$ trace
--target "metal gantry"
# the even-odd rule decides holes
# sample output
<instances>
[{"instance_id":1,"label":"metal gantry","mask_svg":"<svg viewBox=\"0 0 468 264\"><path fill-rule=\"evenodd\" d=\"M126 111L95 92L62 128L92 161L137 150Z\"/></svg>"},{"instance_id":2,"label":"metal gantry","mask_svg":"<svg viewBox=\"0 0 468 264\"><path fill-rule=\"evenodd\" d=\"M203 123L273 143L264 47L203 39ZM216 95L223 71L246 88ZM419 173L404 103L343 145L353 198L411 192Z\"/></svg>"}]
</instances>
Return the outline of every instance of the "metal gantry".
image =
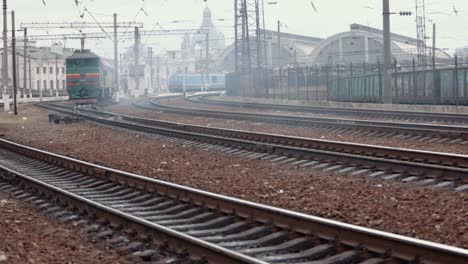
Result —
<instances>
[{"instance_id":1,"label":"metal gantry","mask_svg":"<svg viewBox=\"0 0 468 264\"><path fill-rule=\"evenodd\" d=\"M26 22L22 22L20 25L21 28L38 29L84 29L107 28L115 28L114 22L100 22L98 26L96 23L84 22ZM137 22L119 22L116 27L123 28L132 28L136 27L143 28L143 23Z\"/></svg>"},{"instance_id":2,"label":"metal gantry","mask_svg":"<svg viewBox=\"0 0 468 264\"><path fill-rule=\"evenodd\" d=\"M235 61L236 71L243 72L250 72L254 68L264 68L266 60L265 55L265 50L266 46L264 32L264 17L263 6L264 8L263 0L235 0Z\"/></svg>"},{"instance_id":3,"label":"metal gantry","mask_svg":"<svg viewBox=\"0 0 468 264\"><path fill-rule=\"evenodd\" d=\"M418 45L417 43L418 55L418 63L422 66L426 66L427 64L427 48L426 41L427 37L426 32L426 19L425 0L415 0L416 17L417 35Z\"/></svg>"}]
</instances>

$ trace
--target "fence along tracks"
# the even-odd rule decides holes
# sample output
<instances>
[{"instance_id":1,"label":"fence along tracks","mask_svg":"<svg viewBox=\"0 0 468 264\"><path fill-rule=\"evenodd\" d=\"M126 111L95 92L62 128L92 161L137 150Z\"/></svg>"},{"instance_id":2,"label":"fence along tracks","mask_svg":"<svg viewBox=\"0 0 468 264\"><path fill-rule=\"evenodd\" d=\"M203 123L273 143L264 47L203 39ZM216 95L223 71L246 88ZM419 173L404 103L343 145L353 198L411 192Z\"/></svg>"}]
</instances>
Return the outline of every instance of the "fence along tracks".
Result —
<instances>
[{"instance_id":1,"label":"fence along tracks","mask_svg":"<svg viewBox=\"0 0 468 264\"><path fill-rule=\"evenodd\" d=\"M71 107L48 103L40 106L50 110L76 116L102 124L155 134L184 143L188 141L197 142L204 147L221 150L230 153L237 153L243 156L292 164L294 166L318 168L328 171L345 171L353 175L362 174L389 179L395 179L427 185L431 184L440 187L452 188L458 191L468 191L468 156L452 154L430 152L395 148L322 140L234 130L190 125L164 121L140 118L95 110L81 109L78 113Z\"/></svg>"},{"instance_id":2,"label":"fence along tracks","mask_svg":"<svg viewBox=\"0 0 468 264\"><path fill-rule=\"evenodd\" d=\"M89 213L95 214L111 223L123 224L150 236L154 243L167 243L174 248L180 250L186 249L193 256L199 258L204 257L211 263L355 263L368 264L419 261L423 263L466 263L468 256L467 250L414 239L262 205L127 173L24 146L4 140L0 140L0 189L7 185L4 181L9 181L52 197L56 201Z\"/></svg>"}]
</instances>

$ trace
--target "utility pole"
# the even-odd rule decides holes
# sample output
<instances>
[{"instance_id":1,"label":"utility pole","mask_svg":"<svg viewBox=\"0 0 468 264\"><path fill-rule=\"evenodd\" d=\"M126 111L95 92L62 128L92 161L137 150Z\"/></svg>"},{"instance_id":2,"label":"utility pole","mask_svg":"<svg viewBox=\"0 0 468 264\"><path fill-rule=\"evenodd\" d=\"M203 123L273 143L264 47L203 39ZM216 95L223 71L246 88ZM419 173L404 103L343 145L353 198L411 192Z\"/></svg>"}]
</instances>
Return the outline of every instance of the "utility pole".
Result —
<instances>
[{"instance_id":1,"label":"utility pole","mask_svg":"<svg viewBox=\"0 0 468 264\"><path fill-rule=\"evenodd\" d=\"M59 95L59 91L58 87L59 89L58 78L58 56L55 56L55 81L56 95L57 99Z\"/></svg>"},{"instance_id":2,"label":"utility pole","mask_svg":"<svg viewBox=\"0 0 468 264\"><path fill-rule=\"evenodd\" d=\"M239 10L238 12L239 7L238 6L239 2L236 0L235 1L234 9L234 13L235 19L234 17L235 25L235 41L234 45L235 59L235 72L238 72L239 70L239 47L240 43L239 38L239 28L238 30L239 24L239 14L238 16Z\"/></svg>"},{"instance_id":3,"label":"utility pole","mask_svg":"<svg viewBox=\"0 0 468 264\"><path fill-rule=\"evenodd\" d=\"M139 52L139 28L137 27L135 27L135 33L134 42L135 40L134 47L134 71L135 83L136 87L135 90L139 90L139 78L137 69L139 61L138 62Z\"/></svg>"},{"instance_id":4,"label":"utility pole","mask_svg":"<svg viewBox=\"0 0 468 264\"><path fill-rule=\"evenodd\" d=\"M435 70L436 64L436 25L434 22L433 27L433 36L432 53L432 66L433 70Z\"/></svg>"},{"instance_id":5,"label":"utility pole","mask_svg":"<svg viewBox=\"0 0 468 264\"><path fill-rule=\"evenodd\" d=\"M433 85L432 83L433 91L433 96L435 97L437 96L436 79L436 25L434 22L433 27L433 34L432 39L433 37L432 50L432 69Z\"/></svg>"},{"instance_id":6,"label":"utility pole","mask_svg":"<svg viewBox=\"0 0 468 264\"><path fill-rule=\"evenodd\" d=\"M114 92L115 90L114 97L114 102L118 103L120 98L119 79L120 74L119 71L118 50L118 46L117 19L117 15L118 14L114 13L114 81Z\"/></svg>"},{"instance_id":7,"label":"utility pole","mask_svg":"<svg viewBox=\"0 0 468 264\"><path fill-rule=\"evenodd\" d=\"M279 19L277 22L277 28L278 26L277 33L278 33L277 36L278 47L277 56L277 66L280 67L281 65L281 33L281 23Z\"/></svg>"},{"instance_id":8,"label":"utility pole","mask_svg":"<svg viewBox=\"0 0 468 264\"><path fill-rule=\"evenodd\" d=\"M23 74L23 96L25 101L27 101L27 28L24 28L24 41L23 60L23 67L24 65Z\"/></svg>"},{"instance_id":9,"label":"utility pole","mask_svg":"<svg viewBox=\"0 0 468 264\"><path fill-rule=\"evenodd\" d=\"M205 72L205 80L206 78L205 85L205 91L209 90L208 89L209 79L209 47L210 49L209 42L209 32L207 32L206 35L206 56L205 61L206 59Z\"/></svg>"},{"instance_id":10,"label":"utility pole","mask_svg":"<svg viewBox=\"0 0 468 264\"><path fill-rule=\"evenodd\" d=\"M38 88L39 88L39 92L40 102L44 101L43 100L43 88L44 88L41 83L39 83ZM44 63L41 59L41 64L37 66L40 68L44 67L43 66L43 62ZM39 78L38 76L37 78Z\"/></svg>"},{"instance_id":11,"label":"utility pole","mask_svg":"<svg viewBox=\"0 0 468 264\"><path fill-rule=\"evenodd\" d=\"M3 57L2 78L2 96L4 104L4 111L7 112L9 111L9 94L10 94L8 90L8 45L7 38L8 40L7 31L7 0L3 0Z\"/></svg>"},{"instance_id":12,"label":"utility pole","mask_svg":"<svg viewBox=\"0 0 468 264\"><path fill-rule=\"evenodd\" d=\"M28 77L29 81L29 98L32 99L32 77L31 79L32 75L31 62L31 58L32 57L28 56L28 61L29 79Z\"/></svg>"},{"instance_id":13,"label":"utility pole","mask_svg":"<svg viewBox=\"0 0 468 264\"><path fill-rule=\"evenodd\" d=\"M16 52L16 46L15 27L15 13L13 10L11 14L12 20L12 49L13 77L13 86L14 110L14 114L16 115L18 114L17 105L17 76L16 59L17 61Z\"/></svg>"},{"instance_id":14,"label":"utility pole","mask_svg":"<svg viewBox=\"0 0 468 264\"><path fill-rule=\"evenodd\" d=\"M148 47L148 63L150 67L149 78L148 86L145 91L145 94L148 95L148 91L153 89L152 85L153 81L152 82L153 74L153 70L152 53L152 47Z\"/></svg>"},{"instance_id":15,"label":"utility pole","mask_svg":"<svg viewBox=\"0 0 468 264\"><path fill-rule=\"evenodd\" d=\"M382 96L384 104L392 104L392 93L391 73L392 55L391 50L390 27L390 13L389 0L383 0L383 13L384 45L384 73L383 88L383 92Z\"/></svg>"},{"instance_id":16,"label":"utility pole","mask_svg":"<svg viewBox=\"0 0 468 264\"><path fill-rule=\"evenodd\" d=\"M162 93L161 92L160 79L160 58L158 55L157 60L157 84L158 94Z\"/></svg>"},{"instance_id":17,"label":"utility pole","mask_svg":"<svg viewBox=\"0 0 468 264\"><path fill-rule=\"evenodd\" d=\"M124 54L120 53L120 65L119 63L120 68L120 72L123 73L123 55Z\"/></svg>"},{"instance_id":18,"label":"utility pole","mask_svg":"<svg viewBox=\"0 0 468 264\"><path fill-rule=\"evenodd\" d=\"M187 82L186 78L187 78L188 67L186 65L184 71L183 85L183 89L184 99L186 96L186 90Z\"/></svg>"},{"instance_id":19,"label":"utility pole","mask_svg":"<svg viewBox=\"0 0 468 264\"><path fill-rule=\"evenodd\" d=\"M16 77L17 92L18 90L20 91L19 96L20 94L19 98L21 99L21 92L19 82L19 62L20 64L19 54L20 53L16 52L16 67L17 79Z\"/></svg>"},{"instance_id":20,"label":"utility pole","mask_svg":"<svg viewBox=\"0 0 468 264\"><path fill-rule=\"evenodd\" d=\"M202 85L201 84L201 89L202 93L204 91L205 83L204 73L203 64L203 51L201 47L200 48L200 69Z\"/></svg>"},{"instance_id":21,"label":"utility pole","mask_svg":"<svg viewBox=\"0 0 468 264\"><path fill-rule=\"evenodd\" d=\"M83 35L80 39L81 47L81 52L83 53L85 49L85 38Z\"/></svg>"}]
</instances>

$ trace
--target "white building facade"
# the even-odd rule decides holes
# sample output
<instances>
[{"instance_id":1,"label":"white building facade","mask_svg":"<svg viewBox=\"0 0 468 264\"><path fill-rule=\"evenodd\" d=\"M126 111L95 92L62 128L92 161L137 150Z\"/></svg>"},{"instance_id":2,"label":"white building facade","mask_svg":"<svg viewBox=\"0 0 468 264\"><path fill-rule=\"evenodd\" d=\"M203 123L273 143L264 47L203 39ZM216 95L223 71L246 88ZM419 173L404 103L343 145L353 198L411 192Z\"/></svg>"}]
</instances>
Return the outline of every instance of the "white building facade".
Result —
<instances>
[{"instance_id":1,"label":"white building facade","mask_svg":"<svg viewBox=\"0 0 468 264\"><path fill-rule=\"evenodd\" d=\"M72 54L72 49L64 49L60 46L44 47L39 47L31 46L27 48L26 64L24 58L24 48L20 45L18 45L16 57L17 57L17 85L19 98L24 97L56 96L61 95L66 95L66 66L65 61L68 56ZM13 90L13 71L12 52L10 48L8 55L8 89L4 92L2 88L3 94L9 94L10 98ZM0 50L0 56L3 56L3 50ZM0 86L3 88L3 78ZM3 71L1 63L0 68ZM26 77L25 75L26 68Z\"/></svg>"}]
</instances>

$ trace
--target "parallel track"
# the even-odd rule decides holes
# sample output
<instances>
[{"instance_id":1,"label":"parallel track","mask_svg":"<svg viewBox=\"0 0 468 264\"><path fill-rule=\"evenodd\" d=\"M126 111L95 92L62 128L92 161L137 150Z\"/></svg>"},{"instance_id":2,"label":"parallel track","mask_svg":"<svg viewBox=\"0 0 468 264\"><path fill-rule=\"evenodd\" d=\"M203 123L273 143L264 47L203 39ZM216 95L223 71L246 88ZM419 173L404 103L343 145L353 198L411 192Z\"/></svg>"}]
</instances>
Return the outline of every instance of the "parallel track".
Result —
<instances>
[{"instance_id":1,"label":"parallel track","mask_svg":"<svg viewBox=\"0 0 468 264\"><path fill-rule=\"evenodd\" d=\"M296 106L292 105L270 104L232 102L207 99L211 95L197 95L187 98L187 100L196 103L244 108L260 109L267 110L277 110L318 114L344 116L359 118L371 118L385 120L398 120L411 121L434 122L441 122L446 124L461 125L468 125L468 114L458 113L447 113L427 112L407 111L389 110L367 109L345 108L324 107L318 106Z\"/></svg>"},{"instance_id":2,"label":"parallel track","mask_svg":"<svg viewBox=\"0 0 468 264\"><path fill-rule=\"evenodd\" d=\"M71 107L63 106L56 104L41 104L41 106L50 110L76 116L102 124L155 134L176 139L181 142L197 142L205 148L220 150L229 153L236 153L245 157L261 159L290 164L295 166L317 168L329 171L347 172L354 175L365 174L386 179L398 179L407 182L413 182L423 185L433 185L452 188L458 191L468 191L468 156L452 154L430 152L341 142L277 135L190 125L164 121L140 118L95 110L83 109L79 112L73 111Z\"/></svg>"},{"instance_id":3,"label":"parallel track","mask_svg":"<svg viewBox=\"0 0 468 264\"><path fill-rule=\"evenodd\" d=\"M284 115L262 114L239 112L230 112L210 110L203 109L171 106L160 103L160 99L145 99L133 103L136 107L152 111L161 111L169 113L191 116L199 116L211 118L238 120L292 127L320 129L326 131L338 131L354 135L383 137L399 139L417 140L429 143L433 142L468 145L468 126L441 125L403 122L399 123L384 121L374 121L351 119L341 119L322 117L311 117Z\"/></svg>"},{"instance_id":4,"label":"parallel track","mask_svg":"<svg viewBox=\"0 0 468 264\"><path fill-rule=\"evenodd\" d=\"M122 225L146 235L155 243L168 243L171 247L180 251L186 250L195 258L204 258L210 263L300 263L304 264L345 263L375 264L382 263L445 263L465 263L468 258L468 250L428 242L284 210L207 192L119 171L20 145L0 139L0 190L7 188L11 183L50 196L56 202L96 216L114 225Z\"/></svg>"}]
</instances>

